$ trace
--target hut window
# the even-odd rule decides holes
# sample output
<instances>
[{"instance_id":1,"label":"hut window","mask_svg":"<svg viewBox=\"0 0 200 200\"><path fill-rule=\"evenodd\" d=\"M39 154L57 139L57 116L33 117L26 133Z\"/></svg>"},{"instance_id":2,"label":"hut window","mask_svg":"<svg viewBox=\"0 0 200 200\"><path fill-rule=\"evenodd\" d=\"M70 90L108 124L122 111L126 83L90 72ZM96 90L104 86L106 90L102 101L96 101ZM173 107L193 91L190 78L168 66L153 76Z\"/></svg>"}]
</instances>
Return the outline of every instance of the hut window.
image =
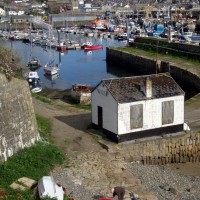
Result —
<instances>
[{"instance_id":1,"label":"hut window","mask_svg":"<svg viewBox=\"0 0 200 200\"><path fill-rule=\"evenodd\" d=\"M143 104L139 104L137 105L132 105L130 108L130 129L142 128L143 126Z\"/></svg>"},{"instance_id":2,"label":"hut window","mask_svg":"<svg viewBox=\"0 0 200 200\"><path fill-rule=\"evenodd\" d=\"M166 102L162 102L162 125L167 124L173 123L174 121L174 101L164 101Z\"/></svg>"}]
</instances>

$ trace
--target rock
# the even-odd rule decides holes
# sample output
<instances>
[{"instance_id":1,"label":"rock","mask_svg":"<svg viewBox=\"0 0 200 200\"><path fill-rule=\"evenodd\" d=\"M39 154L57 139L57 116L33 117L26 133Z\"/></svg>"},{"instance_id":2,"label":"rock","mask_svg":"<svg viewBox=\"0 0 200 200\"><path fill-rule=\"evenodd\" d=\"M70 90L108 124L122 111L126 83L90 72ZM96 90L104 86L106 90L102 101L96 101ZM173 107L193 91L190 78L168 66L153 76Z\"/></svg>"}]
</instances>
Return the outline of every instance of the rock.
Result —
<instances>
[{"instance_id":1,"label":"rock","mask_svg":"<svg viewBox=\"0 0 200 200\"><path fill-rule=\"evenodd\" d=\"M27 188L17 183L13 182L10 186L12 189L17 190L23 191L27 190Z\"/></svg>"},{"instance_id":2,"label":"rock","mask_svg":"<svg viewBox=\"0 0 200 200\"><path fill-rule=\"evenodd\" d=\"M35 185L36 183L37 185L37 181L34 180L26 177L23 177L19 179L18 178L17 182L23 184L21 185L25 185L27 188L31 189L29 188L33 188L31 187Z\"/></svg>"},{"instance_id":3,"label":"rock","mask_svg":"<svg viewBox=\"0 0 200 200\"><path fill-rule=\"evenodd\" d=\"M172 194L177 195L178 193L178 191L174 188L169 188L169 190Z\"/></svg>"},{"instance_id":4,"label":"rock","mask_svg":"<svg viewBox=\"0 0 200 200\"><path fill-rule=\"evenodd\" d=\"M168 184L164 184L164 185L159 186L160 188L166 191L169 191L170 190L170 186Z\"/></svg>"}]
</instances>

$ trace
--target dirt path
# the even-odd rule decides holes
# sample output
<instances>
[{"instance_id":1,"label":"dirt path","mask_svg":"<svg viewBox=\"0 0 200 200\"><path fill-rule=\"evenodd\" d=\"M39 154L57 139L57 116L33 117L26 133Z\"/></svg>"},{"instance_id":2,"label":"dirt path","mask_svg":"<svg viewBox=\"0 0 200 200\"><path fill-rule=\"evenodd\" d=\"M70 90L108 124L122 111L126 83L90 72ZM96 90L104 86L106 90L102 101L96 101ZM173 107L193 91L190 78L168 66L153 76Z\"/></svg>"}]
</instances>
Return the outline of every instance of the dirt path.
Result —
<instances>
[{"instance_id":1,"label":"dirt path","mask_svg":"<svg viewBox=\"0 0 200 200\"><path fill-rule=\"evenodd\" d=\"M79 110L72 108L56 109L54 106L46 104L42 102L35 99L33 99L35 113L50 119L52 120L53 127L52 128L52 135L55 145L62 149L67 154L71 157L72 156L84 151L90 152L91 151L98 151L102 149L102 148L94 139L94 138L87 133L87 127L91 122L91 117L90 112L82 110ZM59 100L58 99L57 104L62 105L63 103Z\"/></svg>"}]
</instances>

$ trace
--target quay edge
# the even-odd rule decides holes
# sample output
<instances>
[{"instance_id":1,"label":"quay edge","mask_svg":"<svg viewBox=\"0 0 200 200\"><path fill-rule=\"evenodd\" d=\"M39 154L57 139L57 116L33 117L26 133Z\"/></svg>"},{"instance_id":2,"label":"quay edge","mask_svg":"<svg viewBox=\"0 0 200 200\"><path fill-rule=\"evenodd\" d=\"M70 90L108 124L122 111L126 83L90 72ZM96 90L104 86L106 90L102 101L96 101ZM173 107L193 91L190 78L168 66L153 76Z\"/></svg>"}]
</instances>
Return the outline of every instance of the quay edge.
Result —
<instances>
[{"instance_id":1,"label":"quay edge","mask_svg":"<svg viewBox=\"0 0 200 200\"><path fill-rule=\"evenodd\" d=\"M172 77L178 82L184 82L194 90L196 91L196 94L200 92L200 68L196 66L191 66L176 63L171 60L172 61L168 61L160 60L156 61L156 59L124 51L111 47L107 47L106 52L106 61L113 66L116 66L116 68L126 69L128 71L138 75L144 75L169 72ZM156 65L158 66L156 69Z\"/></svg>"}]
</instances>

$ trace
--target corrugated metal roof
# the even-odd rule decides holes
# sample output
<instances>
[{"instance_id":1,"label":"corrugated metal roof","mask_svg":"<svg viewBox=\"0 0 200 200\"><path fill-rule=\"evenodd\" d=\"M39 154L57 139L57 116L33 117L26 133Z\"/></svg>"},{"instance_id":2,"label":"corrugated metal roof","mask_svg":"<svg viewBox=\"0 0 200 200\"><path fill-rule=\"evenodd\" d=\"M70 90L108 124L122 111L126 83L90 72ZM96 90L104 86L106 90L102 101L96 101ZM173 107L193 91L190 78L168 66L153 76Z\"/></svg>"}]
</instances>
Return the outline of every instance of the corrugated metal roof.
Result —
<instances>
[{"instance_id":1,"label":"corrugated metal roof","mask_svg":"<svg viewBox=\"0 0 200 200\"><path fill-rule=\"evenodd\" d=\"M151 88L152 94L151 99L170 97L175 96L182 95L186 94L184 92L171 76L167 73L164 73L160 74L156 74L141 76L130 77L116 78L112 79L102 80L102 83L107 87L109 91L117 101L121 103L138 101L143 100L150 99L146 97L146 89L147 81L151 81Z\"/></svg>"}]
</instances>

